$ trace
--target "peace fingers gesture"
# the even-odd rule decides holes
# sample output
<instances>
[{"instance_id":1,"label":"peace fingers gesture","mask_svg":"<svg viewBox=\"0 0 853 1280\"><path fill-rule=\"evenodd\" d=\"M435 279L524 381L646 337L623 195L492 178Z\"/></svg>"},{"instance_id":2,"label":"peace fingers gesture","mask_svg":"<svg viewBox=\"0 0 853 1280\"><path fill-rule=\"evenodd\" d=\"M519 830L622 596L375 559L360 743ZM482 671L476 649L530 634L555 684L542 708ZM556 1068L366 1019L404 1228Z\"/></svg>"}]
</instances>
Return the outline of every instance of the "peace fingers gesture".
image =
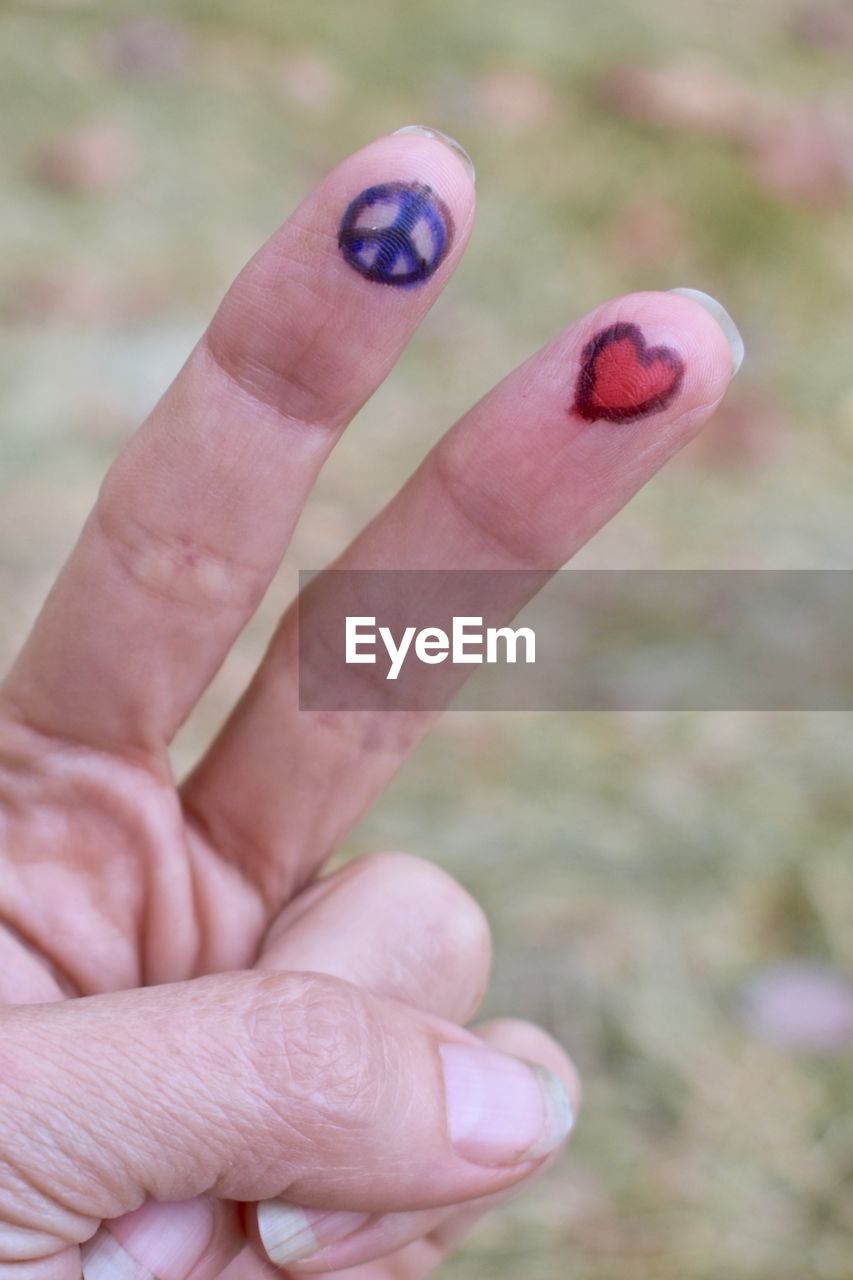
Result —
<instances>
[{"instance_id":1,"label":"peace fingers gesture","mask_svg":"<svg viewBox=\"0 0 853 1280\"><path fill-rule=\"evenodd\" d=\"M170 1262L141 1256L139 1219L99 1240L86 1265L89 1279L116 1276L133 1246L139 1275L164 1280L213 1280L248 1238L283 1262L280 1210L239 1216L225 1201L297 1203L318 1248L324 1245L320 1214L344 1214L349 1253L321 1253L314 1269L349 1265L437 1232L455 1239L444 1205L501 1194L528 1175L566 1137L573 1108L556 1081L459 1030L478 1002L449 989L425 997L427 957L414 960L408 981L389 985L358 952L357 938L318 957L306 938L285 955L269 925L341 841L427 727L426 717L300 713L296 696L295 613L287 612L251 685L198 767L180 789L173 787L167 747L265 593L323 461L358 409L382 381L459 261L472 226L474 197L470 170L439 138L405 131L376 141L337 168L243 270L178 378L110 471L95 508L0 696L0 868L4 999L33 1007L0 1014L2 1045L30 1093L0 1085L0 1206L0 1278L38 1280L79 1280L78 1244L152 1195L171 1202L212 1194L211 1233L177 1275ZM608 303L564 332L500 384L442 439L397 496L340 558L343 568L558 568L708 419L738 363L724 328L695 298L643 293ZM549 1065L576 1095L570 1067L540 1032L503 1028L486 1032L489 1045ZM470 906L444 887L436 894L449 952ZM31 1094L47 1109L70 1069L76 1083L33 1147ZM436 1251L406 1252L405 1275L421 1273ZM313 937L335 937L350 906L319 924ZM390 942L402 949L418 926L416 915ZM251 967L260 953L267 971L205 978ZM96 998L35 1008L61 994ZM470 967L482 974L483 935ZM294 967L327 976L294 979ZM662 369L680 373L663 389ZM169 991L131 991L170 982Z\"/></svg>"}]
</instances>

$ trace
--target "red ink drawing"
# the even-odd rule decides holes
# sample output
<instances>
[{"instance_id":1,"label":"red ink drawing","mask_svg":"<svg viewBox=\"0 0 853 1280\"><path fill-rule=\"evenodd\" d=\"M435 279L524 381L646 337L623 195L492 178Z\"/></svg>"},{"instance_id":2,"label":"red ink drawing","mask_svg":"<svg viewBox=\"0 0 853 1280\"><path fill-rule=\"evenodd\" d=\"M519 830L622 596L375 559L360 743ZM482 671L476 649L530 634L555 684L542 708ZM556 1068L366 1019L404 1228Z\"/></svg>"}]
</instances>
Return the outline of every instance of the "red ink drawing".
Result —
<instances>
[{"instance_id":1,"label":"red ink drawing","mask_svg":"<svg viewBox=\"0 0 853 1280\"><path fill-rule=\"evenodd\" d=\"M676 352L665 346L649 347L639 327L628 323L617 323L604 330L589 342L584 350L576 391L574 411L587 422L605 420L616 423L628 423L665 409L671 404L681 389L685 371L684 362Z\"/></svg>"}]
</instances>

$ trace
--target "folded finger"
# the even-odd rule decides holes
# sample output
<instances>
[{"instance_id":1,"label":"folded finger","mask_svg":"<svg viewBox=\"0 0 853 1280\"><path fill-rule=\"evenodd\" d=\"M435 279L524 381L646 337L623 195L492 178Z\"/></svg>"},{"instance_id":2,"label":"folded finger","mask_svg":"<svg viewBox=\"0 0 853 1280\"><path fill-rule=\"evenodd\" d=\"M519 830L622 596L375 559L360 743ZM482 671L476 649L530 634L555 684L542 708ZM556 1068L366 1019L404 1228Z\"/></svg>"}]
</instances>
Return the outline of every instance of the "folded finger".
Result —
<instances>
[{"instance_id":1,"label":"folded finger","mask_svg":"<svg viewBox=\"0 0 853 1280\"><path fill-rule=\"evenodd\" d=\"M334 565L339 569L533 569L551 572L567 561L706 422L725 392L742 352L729 318L712 311L716 304L673 293L644 293L610 301L574 325L495 388L440 441L408 483ZM432 716L403 712L312 712L299 709L297 609L287 613L264 662L231 720L185 788L185 799L221 852L239 862L273 903L310 875L380 791L431 722ZM336 591L333 574L312 584L312 608L322 612L322 594Z\"/></svg>"},{"instance_id":2,"label":"folded finger","mask_svg":"<svg viewBox=\"0 0 853 1280\"><path fill-rule=\"evenodd\" d=\"M183 371L110 471L89 520L5 688L6 705L39 730L97 747L157 751L183 721L261 598L280 561L314 478L343 428L384 378L459 260L470 230L474 203L472 179L458 152L431 134L405 132L380 139L343 162L263 247L236 280Z\"/></svg>"},{"instance_id":3,"label":"folded finger","mask_svg":"<svg viewBox=\"0 0 853 1280\"><path fill-rule=\"evenodd\" d=\"M0 1153L15 1152L15 1183L8 1196L9 1220L0 1226L0 1261L19 1259L22 1239L35 1260L91 1235L92 1220L116 1217L141 1203L146 1191L169 1202L209 1194L231 1200L260 1200L283 1194L304 1207L372 1213L434 1207L480 1197L520 1181L563 1141L572 1123L571 1103L560 1080L546 1070L486 1048L475 1037L454 1025L320 974L229 974L140 991L0 1011L4 1058L3 1104L0 1108ZM23 1093L13 1082L28 1080Z\"/></svg>"},{"instance_id":4,"label":"folded finger","mask_svg":"<svg viewBox=\"0 0 853 1280\"><path fill-rule=\"evenodd\" d=\"M259 1207L257 1244L263 1256L297 1274L332 1276L345 1269L371 1264L369 1280L420 1280L447 1258L487 1214L530 1189L530 1178L508 1190L476 1201L462 1207L373 1216L354 1226L355 1219L342 1214L307 1213L292 1205L275 1200ZM571 1097L575 1115L580 1107L580 1085L575 1068L564 1052L543 1030L530 1024L511 1020L499 1020L477 1026L474 1030L487 1046L542 1064L561 1078ZM555 1162L555 1154L535 1172L537 1177Z\"/></svg>"},{"instance_id":5,"label":"folded finger","mask_svg":"<svg viewBox=\"0 0 853 1280\"><path fill-rule=\"evenodd\" d=\"M451 876L429 861L398 853L363 858L312 885L283 910L266 938L257 967L264 969L315 971L342 978L383 997L397 1000L463 1025L477 1012L487 985L491 963L491 943L488 923L479 905Z\"/></svg>"},{"instance_id":6,"label":"folded finger","mask_svg":"<svg viewBox=\"0 0 853 1280\"><path fill-rule=\"evenodd\" d=\"M313 885L283 911L267 936L257 967L269 970L309 971L340 977L384 997L398 1000L454 1021L465 1022L478 1006L487 982L491 953L488 925L478 905L452 878L433 864L404 854L384 854L356 861ZM243 1222L232 1206L205 1198L175 1205L148 1201L141 1209L105 1224L87 1251L84 1267L85 1280L141 1280L129 1267L145 1268L144 1280L215 1280L246 1244ZM239 1265L248 1273L261 1264L247 1257Z\"/></svg>"}]
</instances>

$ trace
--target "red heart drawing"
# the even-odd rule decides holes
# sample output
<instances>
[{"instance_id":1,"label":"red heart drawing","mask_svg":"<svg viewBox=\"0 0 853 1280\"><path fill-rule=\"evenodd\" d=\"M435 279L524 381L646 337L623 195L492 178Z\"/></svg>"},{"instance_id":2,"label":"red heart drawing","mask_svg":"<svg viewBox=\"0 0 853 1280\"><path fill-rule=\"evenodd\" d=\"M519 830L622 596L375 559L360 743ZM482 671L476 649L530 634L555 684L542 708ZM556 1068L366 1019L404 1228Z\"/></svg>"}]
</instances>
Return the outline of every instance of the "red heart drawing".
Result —
<instances>
[{"instance_id":1,"label":"red heart drawing","mask_svg":"<svg viewBox=\"0 0 853 1280\"><path fill-rule=\"evenodd\" d=\"M682 386L685 370L681 356L666 346L648 347L640 328L630 323L616 323L600 333L585 346L576 392L574 411L588 423L602 419L618 423L626 423L665 409L675 398Z\"/></svg>"}]
</instances>

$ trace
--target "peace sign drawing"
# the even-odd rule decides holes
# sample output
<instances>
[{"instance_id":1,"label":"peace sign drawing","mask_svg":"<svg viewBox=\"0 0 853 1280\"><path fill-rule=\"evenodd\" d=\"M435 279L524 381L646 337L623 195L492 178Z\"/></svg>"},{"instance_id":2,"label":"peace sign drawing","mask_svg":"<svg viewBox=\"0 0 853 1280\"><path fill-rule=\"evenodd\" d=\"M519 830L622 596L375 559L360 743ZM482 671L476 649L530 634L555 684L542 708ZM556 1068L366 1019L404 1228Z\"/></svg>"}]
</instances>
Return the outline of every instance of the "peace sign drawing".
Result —
<instances>
[{"instance_id":1,"label":"peace sign drawing","mask_svg":"<svg viewBox=\"0 0 853 1280\"><path fill-rule=\"evenodd\" d=\"M369 187L350 203L341 222L338 241L345 260L365 278L380 283L398 286L410 286L424 282L433 275L449 250L453 232L452 216L446 206L427 185L416 183L392 182Z\"/></svg>"}]
</instances>

